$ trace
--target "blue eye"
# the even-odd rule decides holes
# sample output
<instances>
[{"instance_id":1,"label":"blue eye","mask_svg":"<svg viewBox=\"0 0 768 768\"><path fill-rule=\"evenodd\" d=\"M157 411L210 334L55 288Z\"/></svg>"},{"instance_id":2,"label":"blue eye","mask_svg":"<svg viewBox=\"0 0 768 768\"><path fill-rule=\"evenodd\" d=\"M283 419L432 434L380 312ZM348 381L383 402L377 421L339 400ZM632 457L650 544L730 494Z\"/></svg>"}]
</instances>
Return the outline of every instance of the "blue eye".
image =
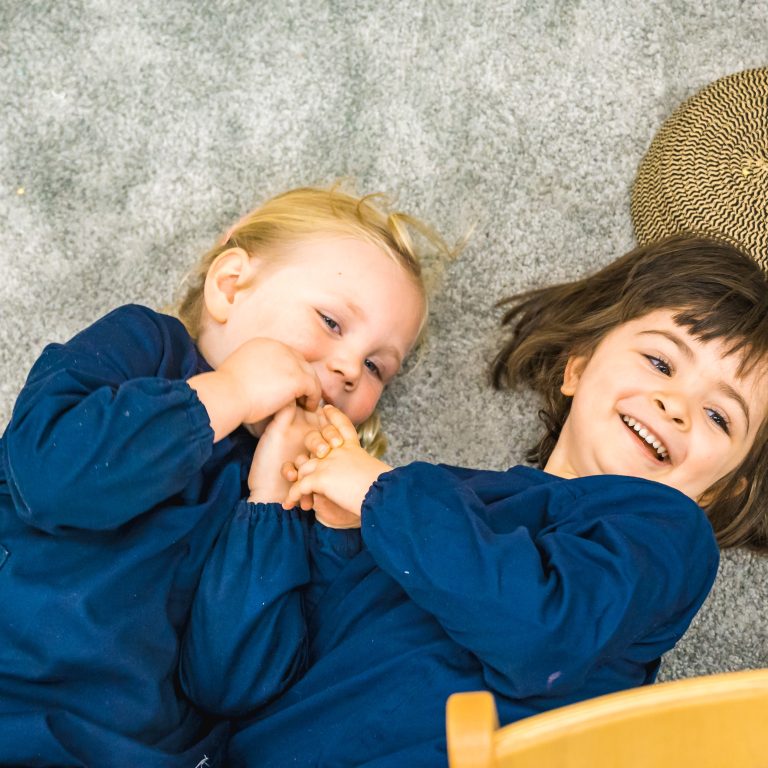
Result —
<instances>
[{"instance_id":1,"label":"blue eye","mask_svg":"<svg viewBox=\"0 0 768 768\"><path fill-rule=\"evenodd\" d=\"M382 378L380 369L374 362L367 358L364 362L365 367L375 375L379 378Z\"/></svg>"},{"instance_id":2,"label":"blue eye","mask_svg":"<svg viewBox=\"0 0 768 768\"><path fill-rule=\"evenodd\" d=\"M706 408L705 410L709 418L726 434L730 435L730 430L728 420L719 412L710 408Z\"/></svg>"},{"instance_id":3,"label":"blue eye","mask_svg":"<svg viewBox=\"0 0 768 768\"><path fill-rule=\"evenodd\" d=\"M340 333L341 328L339 324L334 320L330 317L326 315L321 312L319 312L320 317L330 330L335 333Z\"/></svg>"},{"instance_id":4,"label":"blue eye","mask_svg":"<svg viewBox=\"0 0 768 768\"><path fill-rule=\"evenodd\" d=\"M666 376L672 376L672 367L667 361L659 357L651 355L644 355L654 368L655 368L661 373Z\"/></svg>"}]
</instances>

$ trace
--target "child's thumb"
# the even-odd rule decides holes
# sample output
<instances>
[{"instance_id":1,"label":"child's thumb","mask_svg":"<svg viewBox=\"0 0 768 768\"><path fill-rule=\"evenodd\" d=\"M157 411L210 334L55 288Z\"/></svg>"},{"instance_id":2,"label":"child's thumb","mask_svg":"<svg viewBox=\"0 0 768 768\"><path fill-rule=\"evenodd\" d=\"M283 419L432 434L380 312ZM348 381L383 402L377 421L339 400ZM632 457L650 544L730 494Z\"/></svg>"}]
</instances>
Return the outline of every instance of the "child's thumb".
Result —
<instances>
[{"instance_id":1,"label":"child's thumb","mask_svg":"<svg viewBox=\"0 0 768 768\"><path fill-rule=\"evenodd\" d=\"M296 414L297 405L296 401L292 401L276 412L272 420L276 427L282 429L288 428L292 423Z\"/></svg>"},{"instance_id":2,"label":"child's thumb","mask_svg":"<svg viewBox=\"0 0 768 768\"><path fill-rule=\"evenodd\" d=\"M357 431L354 425L346 415L337 408L331 405L327 405L322 409L328 420L339 432L345 442L358 443L358 438Z\"/></svg>"}]
</instances>

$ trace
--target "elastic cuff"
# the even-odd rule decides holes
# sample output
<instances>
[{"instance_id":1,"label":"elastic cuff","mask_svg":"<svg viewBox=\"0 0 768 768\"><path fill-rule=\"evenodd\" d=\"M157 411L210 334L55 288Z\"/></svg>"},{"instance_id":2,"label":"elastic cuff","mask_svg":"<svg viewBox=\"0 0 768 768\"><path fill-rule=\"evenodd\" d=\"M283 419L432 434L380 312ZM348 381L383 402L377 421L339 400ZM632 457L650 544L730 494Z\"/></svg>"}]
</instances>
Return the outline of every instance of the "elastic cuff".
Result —
<instances>
[{"instance_id":1,"label":"elastic cuff","mask_svg":"<svg viewBox=\"0 0 768 768\"><path fill-rule=\"evenodd\" d=\"M366 517L372 517L375 513L374 509L381 499L382 494L386 493L387 485L397 481L397 474L401 474L405 468L403 467L398 467L381 474L372 484L366 493L361 506L361 528L366 528Z\"/></svg>"},{"instance_id":2,"label":"elastic cuff","mask_svg":"<svg viewBox=\"0 0 768 768\"><path fill-rule=\"evenodd\" d=\"M360 528L354 528L334 529L316 521L311 527L310 534L311 538L315 540L320 551L332 553L344 559L350 559L360 553L362 549L362 541Z\"/></svg>"},{"instance_id":3,"label":"elastic cuff","mask_svg":"<svg viewBox=\"0 0 768 768\"><path fill-rule=\"evenodd\" d=\"M187 396L189 407L185 409L192 433L192 437L199 449L201 464L209 459L213 450L214 431L210 424L210 416L195 390L184 381L180 383Z\"/></svg>"},{"instance_id":4,"label":"elastic cuff","mask_svg":"<svg viewBox=\"0 0 768 768\"><path fill-rule=\"evenodd\" d=\"M285 520L300 520L306 518L308 514L297 507L288 510L284 509L280 503L276 502L251 502L246 499L242 499L238 504L236 511L236 515L257 519L268 517L274 517Z\"/></svg>"}]
</instances>

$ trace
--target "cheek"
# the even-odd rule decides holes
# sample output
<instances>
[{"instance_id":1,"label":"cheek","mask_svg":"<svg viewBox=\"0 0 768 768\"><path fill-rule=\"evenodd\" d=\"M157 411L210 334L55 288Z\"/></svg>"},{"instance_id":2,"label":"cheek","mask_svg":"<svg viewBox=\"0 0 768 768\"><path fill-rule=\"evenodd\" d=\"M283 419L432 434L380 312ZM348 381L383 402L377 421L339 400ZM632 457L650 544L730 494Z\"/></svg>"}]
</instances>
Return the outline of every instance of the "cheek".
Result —
<instances>
[{"instance_id":1,"label":"cheek","mask_svg":"<svg viewBox=\"0 0 768 768\"><path fill-rule=\"evenodd\" d=\"M254 336L264 336L283 343L300 353L309 363L322 359L325 354L325 337L319 327L312 327L312 323L304 323L292 322L276 316L269 323L254 329Z\"/></svg>"},{"instance_id":2,"label":"cheek","mask_svg":"<svg viewBox=\"0 0 768 768\"><path fill-rule=\"evenodd\" d=\"M695 459L695 464L692 468L694 475L698 476L702 492L740 465L746 456L744 452L731 451L718 445L712 440L701 439L694 442L695 446L692 450L691 458Z\"/></svg>"},{"instance_id":3,"label":"cheek","mask_svg":"<svg viewBox=\"0 0 768 768\"><path fill-rule=\"evenodd\" d=\"M358 425L367 419L374 411L383 391L383 385L372 382L368 382L359 386L348 406L349 413L347 414L354 423Z\"/></svg>"},{"instance_id":4,"label":"cheek","mask_svg":"<svg viewBox=\"0 0 768 768\"><path fill-rule=\"evenodd\" d=\"M326 346L322 334L311 331L307 329L296 328L294 332L288 331L282 341L296 350L310 363L322 360L326 357Z\"/></svg>"},{"instance_id":5,"label":"cheek","mask_svg":"<svg viewBox=\"0 0 768 768\"><path fill-rule=\"evenodd\" d=\"M239 314L233 330L241 336L252 338L259 337L269 338L281 342L298 349L299 345L308 346L312 344L314 334L321 329L310 311L300 311L287 302L263 302L259 305L253 304L245 308Z\"/></svg>"},{"instance_id":6,"label":"cheek","mask_svg":"<svg viewBox=\"0 0 768 768\"><path fill-rule=\"evenodd\" d=\"M257 337L268 338L279 341L285 341L281 336L281 330L284 326L279 315L269 314L259 311L243 313L228 323L228 330L230 334L242 343L246 341Z\"/></svg>"}]
</instances>

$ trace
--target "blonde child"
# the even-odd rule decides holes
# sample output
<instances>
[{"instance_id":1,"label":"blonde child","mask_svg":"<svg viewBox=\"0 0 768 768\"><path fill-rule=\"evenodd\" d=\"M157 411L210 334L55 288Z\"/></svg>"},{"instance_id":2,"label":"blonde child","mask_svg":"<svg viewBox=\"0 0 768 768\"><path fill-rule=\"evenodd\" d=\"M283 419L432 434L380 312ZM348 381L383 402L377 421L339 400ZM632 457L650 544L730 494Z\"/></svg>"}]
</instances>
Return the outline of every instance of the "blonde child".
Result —
<instances>
[{"instance_id":1,"label":"blonde child","mask_svg":"<svg viewBox=\"0 0 768 768\"><path fill-rule=\"evenodd\" d=\"M197 598L195 617L205 617L204 600L226 602L251 631L258 630L259 603L244 600L241 585L257 582L264 550L279 551L294 536L294 570L302 563L305 581L281 596L283 609L295 602L305 605L304 672L285 693L258 710L241 698L227 760L231 766L445 766L444 709L446 698L455 691L491 689L504 723L586 698L653 681L661 656L680 638L710 589L718 566L717 536L723 545L746 544L767 548L768 283L757 265L728 245L701 239L673 239L637 249L590 277L510 299L505 321L510 331L492 367L497 386L529 384L543 396L546 433L531 455L538 467L518 466L501 473L418 463L394 469L362 451L350 422L335 408L324 409L332 427L307 434L305 454L285 474L295 480L284 506L325 497L360 519L361 530L333 530L333 517L302 529L296 508L283 511L284 530L270 538L234 519L211 555ZM245 637L231 638L230 676L209 683L228 688L241 672L259 668ZM190 632L201 638L213 628L192 622Z\"/></svg>"},{"instance_id":2,"label":"blonde child","mask_svg":"<svg viewBox=\"0 0 768 768\"><path fill-rule=\"evenodd\" d=\"M225 728L208 724L180 694L177 673L180 640L203 564L229 513L250 489L257 494L261 478L256 440L275 413L284 413L274 450L297 450L320 402L336 404L366 435L375 452L381 441L374 410L384 387L395 375L422 330L427 299L412 234L430 230L404 214L386 212L372 197L357 198L338 189L295 189L269 200L239 222L201 261L179 306L179 320L136 305L118 308L66 343L48 345L28 376L0 445L0 603L4 608L0 638L0 765L216 766Z\"/></svg>"}]
</instances>

